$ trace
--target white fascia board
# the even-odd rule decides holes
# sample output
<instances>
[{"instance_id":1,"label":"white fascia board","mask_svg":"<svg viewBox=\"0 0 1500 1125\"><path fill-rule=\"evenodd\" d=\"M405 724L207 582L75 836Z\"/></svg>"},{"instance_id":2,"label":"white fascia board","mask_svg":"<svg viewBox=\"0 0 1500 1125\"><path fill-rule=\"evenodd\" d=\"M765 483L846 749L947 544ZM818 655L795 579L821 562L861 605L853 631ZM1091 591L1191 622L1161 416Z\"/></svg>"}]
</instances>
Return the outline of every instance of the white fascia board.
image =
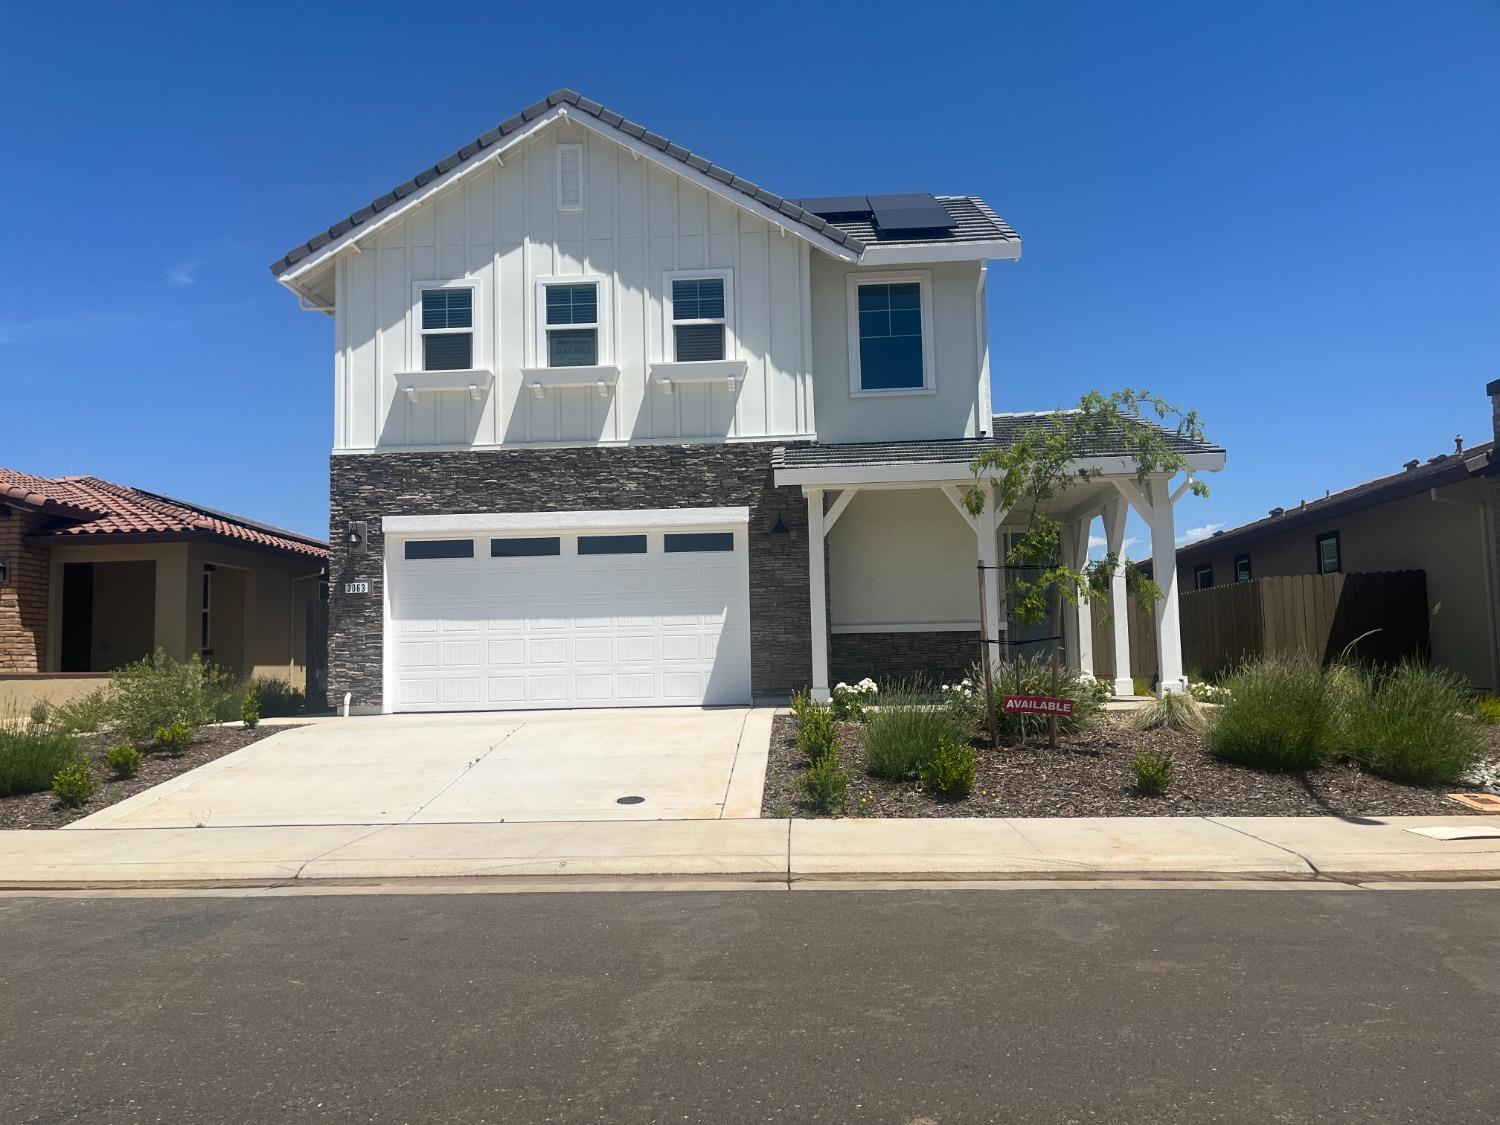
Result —
<instances>
[{"instance_id":1,"label":"white fascia board","mask_svg":"<svg viewBox=\"0 0 1500 1125\"><path fill-rule=\"evenodd\" d=\"M746 506L658 509L421 515L389 515L381 518L383 534L524 532L539 531L590 531L604 529L743 527L748 524L749 510Z\"/></svg>"},{"instance_id":2,"label":"white fascia board","mask_svg":"<svg viewBox=\"0 0 1500 1125\"><path fill-rule=\"evenodd\" d=\"M665 156L658 150L583 112L570 113L567 104L551 107L523 129L482 150L435 179L394 206L340 236L277 277L279 282L302 295L293 282L353 243L399 219L495 157L513 149L559 119L569 119L665 169L688 180L727 201L847 262L860 261L860 254L684 163Z\"/></svg>"},{"instance_id":3,"label":"white fascia board","mask_svg":"<svg viewBox=\"0 0 1500 1125\"><path fill-rule=\"evenodd\" d=\"M1007 239L943 244L868 244L859 259L862 265L920 264L930 263L981 260L1019 260L1021 256L1021 243L1019 239Z\"/></svg>"},{"instance_id":4,"label":"white fascia board","mask_svg":"<svg viewBox=\"0 0 1500 1125\"><path fill-rule=\"evenodd\" d=\"M891 482L972 482L968 460L946 462L844 466L821 466L802 468L779 468L775 470L775 485L818 485L828 487L857 484ZM1124 457L1080 458L1072 463L1072 469L1096 470L1104 475L1136 477L1136 468L1132 459ZM1225 453L1189 454L1186 459L1189 471L1219 471L1225 464Z\"/></svg>"},{"instance_id":5,"label":"white fascia board","mask_svg":"<svg viewBox=\"0 0 1500 1125\"><path fill-rule=\"evenodd\" d=\"M299 278L328 260L351 244L389 225L430 200L460 179L482 167L490 160L515 148L564 115L561 105L549 109L524 128L504 138L439 176L401 201L328 243L278 276L277 281L296 292L300 292L294 283Z\"/></svg>"}]
</instances>

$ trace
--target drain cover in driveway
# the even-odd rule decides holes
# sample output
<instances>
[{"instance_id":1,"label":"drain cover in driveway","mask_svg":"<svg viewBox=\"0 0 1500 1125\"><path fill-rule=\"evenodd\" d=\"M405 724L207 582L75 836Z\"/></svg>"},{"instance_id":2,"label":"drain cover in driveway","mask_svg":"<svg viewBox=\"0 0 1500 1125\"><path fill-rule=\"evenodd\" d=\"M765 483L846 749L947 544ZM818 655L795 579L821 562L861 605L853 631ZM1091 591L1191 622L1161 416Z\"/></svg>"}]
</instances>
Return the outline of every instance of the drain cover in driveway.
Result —
<instances>
[{"instance_id":1,"label":"drain cover in driveway","mask_svg":"<svg viewBox=\"0 0 1500 1125\"><path fill-rule=\"evenodd\" d=\"M645 797L632 795L633 796L624 796L617 799L617 803L623 805L637 805L645 802Z\"/></svg>"}]
</instances>

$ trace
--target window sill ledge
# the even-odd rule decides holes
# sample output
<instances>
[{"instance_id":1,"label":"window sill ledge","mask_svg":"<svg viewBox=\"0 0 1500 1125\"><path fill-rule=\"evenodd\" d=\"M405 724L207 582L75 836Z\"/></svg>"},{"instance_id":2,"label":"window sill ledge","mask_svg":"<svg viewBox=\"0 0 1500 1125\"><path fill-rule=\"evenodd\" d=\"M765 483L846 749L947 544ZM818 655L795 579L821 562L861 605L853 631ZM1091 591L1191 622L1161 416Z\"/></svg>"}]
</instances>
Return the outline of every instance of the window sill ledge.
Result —
<instances>
[{"instance_id":1,"label":"window sill ledge","mask_svg":"<svg viewBox=\"0 0 1500 1125\"><path fill-rule=\"evenodd\" d=\"M538 400L544 398L548 389L582 388L595 388L601 397L606 397L618 380L619 368L614 365L593 365L589 366L521 368L521 372L526 386Z\"/></svg>"},{"instance_id":2,"label":"window sill ledge","mask_svg":"<svg viewBox=\"0 0 1500 1125\"><path fill-rule=\"evenodd\" d=\"M652 382L658 384L666 394L671 394L674 384L691 384L696 385L724 383L731 392L744 377L747 369L747 361L740 359L717 360L719 361L655 362L650 363L650 377Z\"/></svg>"},{"instance_id":3,"label":"window sill ledge","mask_svg":"<svg viewBox=\"0 0 1500 1125\"><path fill-rule=\"evenodd\" d=\"M399 388L411 402L416 402L422 392L438 392L467 391L472 399L477 401L492 387L494 380L493 373L486 369L461 369L455 370L399 372L396 376Z\"/></svg>"},{"instance_id":4,"label":"window sill ledge","mask_svg":"<svg viewBox=\"0 0 1500 1125\"><path fill-rule=\"evenodd\" d=\"M850 398L871 398L932 395L936 394L936 387L927 387L879 389L851 389Z\"/></svg>"}]
</instances>

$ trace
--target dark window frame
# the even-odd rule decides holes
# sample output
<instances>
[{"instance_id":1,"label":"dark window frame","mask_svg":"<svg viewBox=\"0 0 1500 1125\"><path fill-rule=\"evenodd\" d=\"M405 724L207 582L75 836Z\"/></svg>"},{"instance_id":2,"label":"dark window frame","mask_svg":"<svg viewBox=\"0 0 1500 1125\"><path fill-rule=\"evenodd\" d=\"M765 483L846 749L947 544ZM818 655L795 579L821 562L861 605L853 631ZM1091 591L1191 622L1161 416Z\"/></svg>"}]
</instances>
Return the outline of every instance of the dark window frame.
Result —
<instances>
[{"instance_id":1,"label":"dark window frame","mask_svg":"<svg viewBox=\"0 0 1500 1125\"><path fill-rule=\"evenodd\" d=\"M1342 573L1342 553L1340 533L1337 529L1317 535L1315 542L1315 558L1316 574ZM1332 569L1325 569L1323 559L1323 544L1330 541L1334 544L1334 560L1335 564Z\"/></svg>"},{"instance_id":2,"label":"dark window frame","mask_svg":"<svg viewBox=\"0 0 1500 1125\"><path fill-rule=\"evenodd\" d=\"M924 279L885 280L872 279L855 283L854 344L858 348L859 362L858 394L909 394L932 390L934 373L928 371L928 345L924 311ZM871 376L872 370L884 376L881 366L884 361L875 352L873 345L881 341L908 341L915 340L916 382L873 382ZM883 308L866 307L866 294L874 295L877 290L885 290L885 304ZM915 317L916 332L897 331L899 315L902 327L909 326L911 318ZM915 305L908 307L903 303L909 295L906 290L915 290ZM878 327L883 316L887 331L882 335L866 329ZM898 296L904 301L899 307L893 303ZM867 341L873 344L867 354ZM895 346L889 343L887 351Z\"/></svg>"},{"instance_id":3,"label":"dark window frame","mask_svg":"<svg viewBox=\"0 0 1500 1125\"><path fill-rule=\"evenodd\" d=\"M490 542L490 558L538 558L559 556L561 552L561 538L557 536L510 536L506 537L491 537ZM506 550L504 545L530 544L539 549Z\"/></svg>"},{"instance_id":4,"label":"dark window frame","mask_svg":"<svg viewBox=\"0 0 1500 1125\"><path fill-rule=\"evenodd\" d=\"M407 540L403 545L403 559L407 561L436 561L456 559L472 559L474 555L474 538L454 538L452 539L437 539ZM454 548L451 551L439 548Z\"/></svg>"},{"instance_id":5,"label":"dark window frame","mask_svg":"<svg viewBox=\"0 0 1500 1125\"><path fill-rule=\"evenodd\" d=\"M1251 556L1248 552L1234 556L1233 564L1234 582L1253 581L1253 569L1251 563ZM1242 578L1240 571L1242 562L1244 566L1244 573Z\"/></svg>"},{"instance_id":6,"label":"dark window frame","mask_svg":"<svg viewBox=\"0 0 1500 1125\"><path fill-rule=\"evenodd\" d=\"M1194 591L1210 589L1214 587L1213 567L1212 562L1194 565ZM1207 582L1203 582L1206 576Z\"/></svg>"},{"instance_id":7,"label":"dark window frame","mask_svg":"<svg viewBox=\"0 0 1500 1125\"><path fill-rule=\"evenodd\" d=\"M663 553L721 553L735 551L734 532L670 532L664 534Z\"/></svg>"},{"instance_id":8,"label":"dark window frame","mask_svg":"<svg viewBox=\"0 0 1500 1125\"><path fill-rule=\"evenodd\" d=\"M592 557L628 555L646 555L650 549L647 535L643 533L627 533L625 534L605 534L579 535L577 543L577 555L585 557Z\"/></svg>"}]
</instances>

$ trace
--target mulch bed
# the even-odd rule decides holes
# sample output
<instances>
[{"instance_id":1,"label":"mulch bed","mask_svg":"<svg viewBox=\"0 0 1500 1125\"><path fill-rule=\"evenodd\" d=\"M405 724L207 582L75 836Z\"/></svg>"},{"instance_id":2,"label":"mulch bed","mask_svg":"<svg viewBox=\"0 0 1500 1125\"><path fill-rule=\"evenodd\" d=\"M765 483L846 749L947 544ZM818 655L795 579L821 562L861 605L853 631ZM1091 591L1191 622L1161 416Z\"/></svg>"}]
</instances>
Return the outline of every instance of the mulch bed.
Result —
<instances>
[{"instance_id":1,"label":"mulch bed","mask_svg":"<svg viewBox=\"0 0 1500 1125\"><path fill-rule=\"evenodd\" d=\"M104 763L104 755L121 741L118 736L102 733L81 736L80 742L102 784L98 793L81 809L70 809L59 805L50 790L23 795L0 797L0 829L49 829L58 828L262 739L294 727L290 725L260 726L250 731L237 724L199 728L195 733L194 740L183 754L175 757L161 753L146 753L139 773L131 779L118 780Z\"/></svg>"},{"instance_id":2,"label":"mulch bed","mask_svg":"<svg viewBox=\"0 0 1500 1125\"><path fill-rule=\"evenodd\" d=\"M976 741L978 761L974 791L959 801L939 801L922 792L914 782L892 783L866 774L857 724L840 724L838 752L849 778L844 816L879 817L1016 817L1312 815L1374 816L1463 814L1476 812L1445 797L1444 793L1463 791L1461 784L1432 789L1404 785L1366 774L1346 763L1300 774L1269 773L1223 763L1209 755L1201 737L1176 731L1136 731L1111 714L1092 731L1060 739L1056 752L1042 746L994 750ZM792 718L782 715L774 719L762 812L763 817L821 817L803 804L799 782L804 759L796 744ZM1173 751L1174 779L1166 794L1152 799L1137 795L1131 763L1140 749Z\"/></svg>"}]
</instances>

